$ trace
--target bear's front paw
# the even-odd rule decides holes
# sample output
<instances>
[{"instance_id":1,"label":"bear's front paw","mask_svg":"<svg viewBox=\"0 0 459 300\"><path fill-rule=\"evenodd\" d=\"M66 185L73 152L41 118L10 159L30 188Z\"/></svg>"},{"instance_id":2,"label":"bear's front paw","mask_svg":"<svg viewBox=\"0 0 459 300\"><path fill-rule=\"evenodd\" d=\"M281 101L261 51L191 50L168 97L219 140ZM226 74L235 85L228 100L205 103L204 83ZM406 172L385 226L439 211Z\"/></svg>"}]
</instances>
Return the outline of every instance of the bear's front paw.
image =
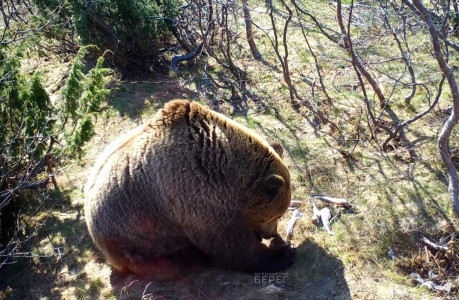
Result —
<instances>
[{"instance_id":1,"label":"bear's front paw","mask_svg":"<svg viewBox=\"0 0 459 300\"><path fill-rule=\"evenodd\" d=\"M296 253L295 249L288 243L286 243L276 249L279 253L278 255L279 265L279 269L281 270L285 270L289 268L294 262L296 254Z\"/></svg>"},{"instance_id":2,"label":"bear's front paw","mask_svg":"<svg viewBox=\"0 0 459 300\"><path fill-rule=\"evenodd\" d=\"M262 242L262 237L260 233L256 232L254 232L255 237L257 241Z\"/></svg>"},{"instance_id":3,"label":"bear's front paw","mask_svg":"<svg viewBox=\"0 0 459 300\"><path fill-rule=\"evenodd\" d=\"M288 246L291 244L287 241L285 241L277 234L278 235L274 235L273 238L270 243L269 248L272 249L276 249L281 248L287 245Z\"/></svg>"},{"instance_id":4,"label":"bear's front paw","mask_svg":"<svg viewBox=\"0 0 459 300\"><path fill-rule=\"evenodd\" d=\"M289 244L286 243L274 249L270 249L271 254L269 260L264 267L265 272L277 272L282 271L287 269L294 263L295 257L295 249Z\"/></svg>"}]
</instances>

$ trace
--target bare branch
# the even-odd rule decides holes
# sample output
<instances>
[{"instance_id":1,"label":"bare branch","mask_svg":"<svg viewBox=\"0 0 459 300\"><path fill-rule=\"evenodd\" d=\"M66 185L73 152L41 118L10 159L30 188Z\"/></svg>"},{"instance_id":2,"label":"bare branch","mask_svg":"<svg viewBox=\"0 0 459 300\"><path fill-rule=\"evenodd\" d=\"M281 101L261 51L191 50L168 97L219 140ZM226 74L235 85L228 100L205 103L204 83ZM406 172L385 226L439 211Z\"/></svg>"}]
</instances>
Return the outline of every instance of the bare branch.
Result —
<instances>
[{"instance_id":1,"label":"bare branch","mask_svg":"<svg viewBox=\"0 0 459 300\"><path fill-rule=\"evenodd\" d=\"M458 179L457 172L449 153L449 140L453 129L456 125L458 121L459 109L459 91L455 77L452 70L449 66L442 52L440 44L440 37L433 21L430 11L424 6L420 0L413 0L414 5L426 23L430 34L435 57L442 72L446 78L450 88L453 104L453 108L449 117L445 123L438 137L438 145L442 159L446 166L448 175L449 183L448 188L455 216L459 218L458 184ZM404 1L405 3L409 1Z\"/></svg>"},{"instance_id":2,"label":"bare branch","mask_svg":"<svg viewBox=\"0 0 459 300\"><path fill-rule=\"evenodd\" d=\"M428 239L426 237L422 236L422 242L431 248L435 250L446 251L450 250L447 248L449 247L439 245L434 243Z\"/></svg>"}]
</instances>

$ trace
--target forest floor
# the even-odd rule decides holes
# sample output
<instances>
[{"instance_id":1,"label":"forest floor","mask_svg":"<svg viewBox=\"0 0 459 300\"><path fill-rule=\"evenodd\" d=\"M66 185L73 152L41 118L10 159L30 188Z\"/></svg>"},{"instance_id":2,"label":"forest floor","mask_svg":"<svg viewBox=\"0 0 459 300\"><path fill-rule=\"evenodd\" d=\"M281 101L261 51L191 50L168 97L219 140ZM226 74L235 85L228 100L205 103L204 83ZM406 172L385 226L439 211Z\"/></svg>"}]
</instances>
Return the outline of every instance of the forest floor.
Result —
<instances>
[{"instance_id":1,"label":"forest floor","mask_svg":"<svg viewBox=\"0 0 459 300\"><path fill-rule=\"evenodd\" d=\"M435 151L434 127L413 127L409 134L422 154L418 160L410 161L406 150L394 146L394 152L383 153L375 143L369 142L354 149L353 159L346 160L320 131L316 131L303 119L296 118L286 100L267 103L248 102L242 109L225 102L208 101L203 97L198 84L191 78L158 81L114 82L106 108L98 117L96 135L86 148L86 154L81 160L64 162L57 172L57 179L60 189L54 191L44 204L49 209L35 220L39 231L33 241L30 257L24 257L3 269L0 275L0 298L29 299L449 299L455 299L459 280L452 278L445 280L452 288L450 293L435 292L419 286L410 278L410 272L416 272L425 277L427 273L416 261L428 261L428 256L420 242L421 234L436 239L451 234L444 226L455 223L446 212L450 209L444 170ZM85 225L83 211L83 187L92 165L103 148L121 134L144 122L166 102L173 99L186 99L198 101L228 115L270 141L280 142L285 150L285 160L290 169L293 187L293 199L303 201L300 210L303 214L296 227L291 242L297 249L297 259L290 269L274 278L264 274L244 274L214 269L191 275L177 282L152 282L114 273L90 239ZM352 211L339 213L332 225L334 236L311 223L312 210L310 194L318 194L349 199L354 207ZM46 66L48 87L52 93L59 89L57 85L65 76L68 65L50 63ZM280 223L280 231L284 238L287 224L292 212L288 211ZM439 122L433 118L424 122Z\"/></svg>"}]
</instances>

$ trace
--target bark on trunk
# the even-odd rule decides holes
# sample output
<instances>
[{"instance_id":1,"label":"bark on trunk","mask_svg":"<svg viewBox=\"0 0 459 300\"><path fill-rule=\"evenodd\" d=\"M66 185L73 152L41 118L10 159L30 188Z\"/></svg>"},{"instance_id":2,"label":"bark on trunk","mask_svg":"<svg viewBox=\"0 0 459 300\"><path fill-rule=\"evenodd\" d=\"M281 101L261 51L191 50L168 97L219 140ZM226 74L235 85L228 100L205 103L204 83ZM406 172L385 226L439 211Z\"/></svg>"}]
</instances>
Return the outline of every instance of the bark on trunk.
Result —
<instances>
[{"instance_id":1,"label":"bark on trunk","mask_svg":"<svg viewBox=\"0 0 459 300\"><path fill-rule=\"evenodd\" d=\"M251 50L252 54L255 59L261 59L261 55L254 41L253 34L252 26L252 22L249 9L248 7L247 0L242 1L243 5L243 9L246 28L246 30L247 40Z\"/></svg>"},{"instance_id":2,"label":"bark on trunk","mask_svg":"<svg viewBox=\"0 0 459 300\"><path fill-rule=\"evenodd\" d=\"M442 159L446 166L449 180L448 189L454 213L459 218L458 185L458 179L457 172L449 153L449 141L452 131L458 122L459 106L459 90L452 70L445 59L441 49L439 37L430 13L428 9L424 6L420 0L413 0L413 3L416 8L420 12L422 17L428 26L429 31L431 38L435 57L441 70L445 76L450 87L453 104L451 113L448 119L445 123L440 133L438 140L438 146Z\"/></svg>"}]
</instances>

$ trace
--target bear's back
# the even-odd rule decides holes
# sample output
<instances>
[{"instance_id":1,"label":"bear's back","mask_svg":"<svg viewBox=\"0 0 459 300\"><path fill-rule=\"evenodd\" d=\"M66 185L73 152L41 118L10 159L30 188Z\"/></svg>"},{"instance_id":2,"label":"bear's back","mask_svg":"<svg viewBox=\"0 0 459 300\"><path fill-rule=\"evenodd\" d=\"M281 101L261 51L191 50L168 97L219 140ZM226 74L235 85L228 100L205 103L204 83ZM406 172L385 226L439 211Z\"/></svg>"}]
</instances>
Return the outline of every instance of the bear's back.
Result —
<instances>
[{"instance_id":1,"label":"bear's back","mask_svg":"<svg viewBox=\"0 0 459 300\"><path fill-rule=\"evenodd\" d=\"M242 197L244 187L254 183L272 162L280 159L269 145L237 123L194 102L182 101L171 101L148 122L136 128L122 136L113 143L101 154L92 170L85 188L85 214L89 230L95 240L97 235L122 236L133 241L141 239L147 240L153 236L157 237L163 230L162 226L171 228L183 218L192 217L194 209L206 207L206 197L218 192L219 197L213 197L221 203L212 203L228 209L240 209L241 203L236 202ZM156 228L145 232L146 224ZM153 219L156 225L150 223Z\"/></svg>"}]
</instances>

